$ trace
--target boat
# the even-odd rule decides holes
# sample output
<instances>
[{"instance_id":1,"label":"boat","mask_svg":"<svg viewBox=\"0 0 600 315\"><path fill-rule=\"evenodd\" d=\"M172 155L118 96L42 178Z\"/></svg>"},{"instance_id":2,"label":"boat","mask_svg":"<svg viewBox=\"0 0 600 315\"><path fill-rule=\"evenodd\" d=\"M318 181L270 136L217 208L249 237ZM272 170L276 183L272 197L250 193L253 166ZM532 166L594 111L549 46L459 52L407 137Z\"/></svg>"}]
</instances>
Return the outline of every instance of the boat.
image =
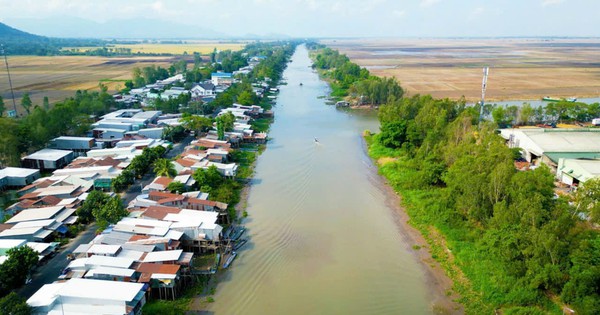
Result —
<instances>
[{"instance_id":1,"label":"boat","mask_svg":"<svg viewBox=\"0 0 600 315\"><path fill-rule=\"evenodd\" d=\"M237 255L237 252L233 251L232 251L223 265L223 268L228 268L233 261Z\"/></svg>"},{"instance_id":2,"label":"boat","mask_svg":"<svg viewBox=\"0 0 600 315\"><path fill-rule=\"evenodd\" d=\"M563 101L572 102L576 102L578 98L572 97L564 99L555 98L548 96L546 96L542 98L543 101L556 102Z\"/></svg>"},{"instance_id":3,"label":"boat","mask_svg":"<svg viewBox=\"0 0 600 315\"><path fill-rule=\"evenodd\" d=\"M315 143L319 143L318 139L315 137L314 140Z\"/></svg>"},{"instance_id":4,"label":"boat","mask_svg":"<svg viewBox=\"0 0 600 315\"><path fill-rule=\"evenodd\" d=\"M303 86L303 83L301 82L298 84L301 86Z\"/></svg>"},{"instance_id":5,"label":"boat","mask_svg":"<svg viewBox=\"0 0 600 315\"><path fill-rule=\"evenodd\" d=\"M238 242L237 241L233 247L233 249L237 251L238 250L248 242L248 239L240 239Z\"/></svg>"},{"instance_id":6,"label":"boat","mask_svg":"<svg viewBox=\"0 0 600 315\"><path fill-rule=\"evenodd\" d=\"M234 241L238 240L245 231L246 229L243 227L239 227L239 229L236 229L231 236L231 240Z\"/></svg>"},{"instance_id":7,"label":"boat","mask_svg":"<svg viewBox=\"0 0 600 315\"><path fill-rule=\"evenodd\" d=\"M546 101L557 102L561 100L557 98L553 98L549 96L546 96L541 99L544 101Z\"/></svg>"}]
</instances>

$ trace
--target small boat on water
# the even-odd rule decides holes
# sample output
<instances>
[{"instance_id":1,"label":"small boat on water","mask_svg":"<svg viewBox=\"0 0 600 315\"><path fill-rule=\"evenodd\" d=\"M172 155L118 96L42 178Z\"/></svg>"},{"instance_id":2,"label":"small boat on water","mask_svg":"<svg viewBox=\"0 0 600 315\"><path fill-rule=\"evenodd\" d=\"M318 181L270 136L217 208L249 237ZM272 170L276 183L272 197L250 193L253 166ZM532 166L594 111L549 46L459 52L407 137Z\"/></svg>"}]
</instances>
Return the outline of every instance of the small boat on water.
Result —
<instances>
[{"instance_id":1,"label":"small boat on water","mask_svg":"<svg viewBox=\"0 0 600 315\"><path fill-rule=\"evenodd\" d=\"M301 86L303 86L303 83L301 82L298 84Z\"/></svg>"},{"instance_id":2,"label":"small boat on water","mask_svg":"<svg viewBox=\"0 0 600 315\"><path fill-rule=\"evenodd\" d=\"M315 137L314 140L315 143L319 143L318 139Z\"/></svg>"},{"instance_id":3,"label":"small boat on water","mask_svg":"<svg viewBox=\"0 0 600 315\"><path fill-rule=\"evenodd\" d=\"M242 235L245 231L246 229L243 227L238 227L231 235L231 240L234 241L238 240Z\"/></svg>"},{"instance_id":4,"label":"small boat on water","mask_svg":"<svg viewBox=\"0 0 600 315\"><path fill-rule=\"evenodd\" d=\"M572 102L576 102L577 100L578 99L574 97L563 99L556 98L548 96L546 96L542 98L543 101L556 102L563 101Z\"/></svg>"},{"instance_id":5,"label":"small boat on water","mask_svg":"<svg viewBox=\"0 0 600 315\"><path fill-rule=\"evenodd\" d=\"M223 268L228 268L233 261L236 257L238 252L232 251L223 265Z\"/></svg>"},{"instance_id":6,"label":"small boat on water","mask_svg":"<svg viewBox=\"0 0 600 315\"><path fill-rule=\"evenodd\" d=\"M241 239L237 242L234 244L233 248L236 252L238 250L248 242L248 239L244 238L246 239Z\"/></svg>"}]
</instances>

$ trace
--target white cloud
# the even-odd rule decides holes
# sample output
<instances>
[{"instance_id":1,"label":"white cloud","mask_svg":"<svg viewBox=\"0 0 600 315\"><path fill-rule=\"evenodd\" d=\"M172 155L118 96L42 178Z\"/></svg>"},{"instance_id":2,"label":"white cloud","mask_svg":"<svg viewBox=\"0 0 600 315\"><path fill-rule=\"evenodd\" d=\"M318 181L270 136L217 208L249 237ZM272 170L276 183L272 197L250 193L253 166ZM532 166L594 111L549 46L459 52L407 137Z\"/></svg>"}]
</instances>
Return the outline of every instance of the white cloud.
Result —
<instances>
[{"instance_id":1,"label":"white cloud","mask_svg":"<svg viewBox=\"0 0 600 315\"><path fill-rule=\"evenodd\" d=\"M401 10L394 10L393 9L392 14L397 17L401 17L405 16L406 12L407 11Z\"/></svg>"},{"instance_id":2,"label":"white cloud","mask_svg":"<svg viewBox=\"0 0 600 315\"><path fill-rule=\"evenodd\" d=\"M547 6L559 4L564 2L564 0L543 0L542 2L542 6Z\"/></svg>"},{"instance_id":3,"label":"white cloud","mask_svg":"<svg viewBox=\"0 0 600 315\"><path fill-rule=\"evenodd\" d=\"M473 20L478 18L480 16L486 11L484 7L478 7L474 9L470 12L470 13L468 17L469 20Z\"/></svg>"},{"instance_id":4,"label":"white cloud","mask_svg":"<svg viewBox=\"0 0 600 315\"><path fill-rule=\"evenodd\" d=\"M437 3L441 1L439 0L421 0L420 5L422 7L430 7L436 4Z\"/></svg>"}]
</instances>

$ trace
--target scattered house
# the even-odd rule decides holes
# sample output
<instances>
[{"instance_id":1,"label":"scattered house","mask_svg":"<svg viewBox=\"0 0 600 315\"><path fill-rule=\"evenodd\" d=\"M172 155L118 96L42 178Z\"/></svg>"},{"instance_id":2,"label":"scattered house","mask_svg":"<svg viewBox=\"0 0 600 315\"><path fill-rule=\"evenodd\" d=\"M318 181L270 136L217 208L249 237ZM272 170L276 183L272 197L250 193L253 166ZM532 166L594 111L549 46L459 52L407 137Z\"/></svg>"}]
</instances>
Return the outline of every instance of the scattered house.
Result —
<instances>
[{"instance_id":1,"label":"scattered house","mask_svg":"<svg viewBox=\"0 0 600 315\"><path fill-rule=\"evenodd\" d=\"M40 171L37 169L23 168L9 167L0 170L0 191L9 188L20 188L31 184L36 180L40 178Z\"/></svg>"},{"instance_id":2,"label":"scattered house","mask_svg":"<svg viewBox=\"0 0 600 315\"><path fill-rule=\"evenodd\" d=\"M27 304L33 308L33 314L127 314L140 314L142 308L146 301L144 288L144 284L137 283L75 278L64 282L56 282L45 285L27 300Z\"/></svg>"},{"instance_id":3,"label":"scattered house","mask_svg":"<svg viewBox=\"0 0 600 315\"><path fill-rule=\"evenodd\" d=\"M229 85L233 84L233 77L232 73L218 72L211 74L211 80L212 84L216 86L221 85Z\"/></svg>"},{"instance_id":4,"label":"scattered house","mask_svg":"<svg viewBox=\"0 0 600 315\"><path fill-rule=\"evenodd\" d=\"M138 134L145 137L153 139L161 139L162 137L164 128L162 127L158 127L156 128L147 128L139 130L137 133Z\"/></svg>"},{"instance_id":5,"label":"scattered house","mask_svg":"<svg viewBox=\"0 0 600 315\"><path fill-rule=\"evenodd\" d=\"M96 147L96 142L94 138L90 137L80 137L63 136L50 140L49 147L53 149L69 150L74 152L75 156L85 156L86 152Z\"/></svg>"},{"instance_id":6,"label":"scattered house","mask_svg":"<svg viewBox=\"0 0 600 315\"><path fill-rule=\"evenodd\" d=\"M50 170L54 170L62 168L71 162L74 158L74 154L72 151L51 149L43 149L21 159L21 163L23 167L30 168L34 168L39 169L43 171Z\"/></svg>"}]
</instances>

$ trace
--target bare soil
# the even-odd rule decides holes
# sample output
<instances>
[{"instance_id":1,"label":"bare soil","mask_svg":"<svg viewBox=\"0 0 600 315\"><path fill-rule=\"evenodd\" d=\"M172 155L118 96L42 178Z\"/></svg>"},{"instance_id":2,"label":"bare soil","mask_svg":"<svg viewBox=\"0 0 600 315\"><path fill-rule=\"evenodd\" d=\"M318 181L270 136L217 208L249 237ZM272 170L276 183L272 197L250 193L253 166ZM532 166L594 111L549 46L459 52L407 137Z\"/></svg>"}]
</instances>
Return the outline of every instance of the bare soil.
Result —
<instances>
[{"instance_id":1,"label":"bare soil","mask_svg":"<svg viewBox=\"0 0 600 315\"><path fill-rule=\"evenodd\" d=\"M371 39L331 40L322 42L348 55L352 61L370 70L374 75L396 77L409 94L431 94L435 97L457 99L463 96L469 101L478 101L481 97L482 67L490 66L486 95L488 101L539 99L547 95L558 97L600 97L600 44L600 39L591 38L571 39L510 38L510 39Z\"/></svg>"}]
</instances>

